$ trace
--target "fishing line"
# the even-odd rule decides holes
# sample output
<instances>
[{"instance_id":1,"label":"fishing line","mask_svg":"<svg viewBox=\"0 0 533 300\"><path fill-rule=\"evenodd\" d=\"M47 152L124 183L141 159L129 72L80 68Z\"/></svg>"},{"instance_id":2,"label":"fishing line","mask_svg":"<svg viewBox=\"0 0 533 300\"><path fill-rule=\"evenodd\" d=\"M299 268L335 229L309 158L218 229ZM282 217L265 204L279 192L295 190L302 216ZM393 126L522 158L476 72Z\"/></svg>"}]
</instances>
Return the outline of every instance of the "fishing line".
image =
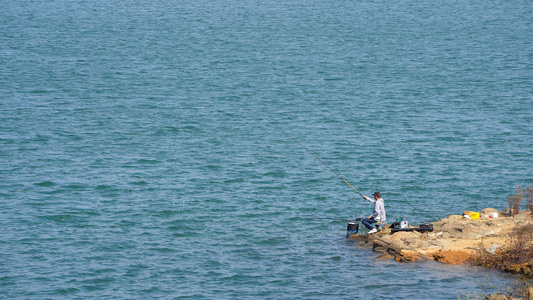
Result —
<instances>
[{"instance_id":1,"label":"fishing line","mask_svg":"<svg viewBox=\"0 0 533 300\"><path fill-rule=\"evenodd\" d=\"M346 180L341 176L338 173L325 163L317 156L295 138L281 128L275 124L270 122L267 122L272 125L285 134L308 152L325 166L332 172L347 184L355 191L361 196L364 197L360 192L356 189Z\"/></svg>"}]
</instances>

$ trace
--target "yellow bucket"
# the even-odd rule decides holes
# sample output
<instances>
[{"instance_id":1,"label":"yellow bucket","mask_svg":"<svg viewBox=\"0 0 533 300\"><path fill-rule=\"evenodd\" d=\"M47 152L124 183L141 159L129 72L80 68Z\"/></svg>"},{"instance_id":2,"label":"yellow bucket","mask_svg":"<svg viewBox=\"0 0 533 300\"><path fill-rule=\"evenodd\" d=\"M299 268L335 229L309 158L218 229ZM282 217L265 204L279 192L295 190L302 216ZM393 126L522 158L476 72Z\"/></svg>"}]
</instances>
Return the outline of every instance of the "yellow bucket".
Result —
<instances>
[{"instance_id":1,"label":"yellow bucket","mask_svg":"<svg viewBox=\"0 0 533 300\"><path fill-rule=\"evenodd\" d=\"M478 212L474 212L470 214L470 216L472 220L479 219L480 217L480 213Z\"/></svg>"}]
</instances>

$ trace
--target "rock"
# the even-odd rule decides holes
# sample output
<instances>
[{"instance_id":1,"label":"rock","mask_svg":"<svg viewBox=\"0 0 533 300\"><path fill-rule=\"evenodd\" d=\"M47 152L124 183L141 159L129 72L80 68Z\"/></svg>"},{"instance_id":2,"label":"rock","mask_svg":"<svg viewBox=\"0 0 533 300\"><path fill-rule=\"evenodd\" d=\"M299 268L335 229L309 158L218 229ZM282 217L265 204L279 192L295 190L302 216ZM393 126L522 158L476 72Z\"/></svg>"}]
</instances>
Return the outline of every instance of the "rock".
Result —
<instances>
[{"instance_id":1,"label":"rock","mask_svg":"<svg viewBox=\"0 0 533 300\"><path fill-rule=\"evenodd\" d=\"M443 241L441 240L434 240L429 243L432 246L440 247L444 247L445 246Z\"/></svg>"},{"instance_id":2,"label":"rock","mask_svg":"<svg viewBox=\"0 0 533 300\"><path fill-rule=\"evenodd\" d=\"M390 239L394 241L394 240L398 241L399 240L404 240L412 238L419 238L419 233L415 232L405 231L399 231L401 232L397 232L394 234L390 235Z\"/></svg>"},{"instance_id":3,"label":"rock","mask_svg":"<svg viewBox=\"0 0 533 300\"><path fill-rule=\"evenodd\" d=\"M480 239L485 235L486 229L478 224L467 224L462 228L461 233L461 238L468 239Z\"/></svg>"},{"instance_id":4,"label":"rock","mask_svg":"<svg viewBox=\"0 0 533 300\"><path fill-rule=\"evenodd\" d=\"M417 242L410 241L410 246L411 244L418 250L420 250L417 252L422 252L424 251L420 249L425 249L429 248L431 244L430 243L429 241L415 241Z\"/></svg>"},{"instance_id":5,"label":"rock","mask_svg":"<svg viewBox=\"0 0 533 300\"><path fill-rule=\"evenodd\" d=\"M470 258L472 254L471 251L460 251L445 250L437 252L433 256L434 260L445 263L452 264L465 264Z\"/></svg>"},{"instance_id":6,"label":"rock","mask_svg":"<svg viewBox=\"0 0 533 300\"><path fill-rule=\"evenodd\" d=\"M533 278L533 266L528 263L523 263L525 264L518 264L509 266L504 270L507 272L515 274L520 274L524 276L529 278Z\"/></svg>"},{"instance_id":7,"label":"rock","mask_svg":"<svg viewBox=\"0 0 533 300\"><path fill-rule=\"evenodd\" d=\"M489 295L484 298L486 300L508 300L509 298L507 296L503 295Z\"/></svg>"},{"instance_id":8,"label":"rock","mask_svg":"<svg viewBox=\"0 0 533 300\"><path fill-rule=\"evenodd\" d=\"M501 247L500 245L496 244L493 245L485 249L487 252L491 254L495 254L497 249Z\"/></svg>"},{"instance_id":9,"label":"rock","mask_svg":"<svg viewBox=\"0 0 533 300\"><path fill-rule=\"evenodd\" d=\"M446 219L451 220L461 220L465 218L461 215L451 215Z\"/></svg>"},{"instance_id":10,"label":"rock","mask_svg":"<svg viewBox=\"0 0 533 300\"><path fill-rule=\"evenodd\" d=\"M395 259L396 258L387 252L385 253L384 253L379 256L378 255L378 259L385 260Z\"/></svg>"},{"instance_id":11,"label":"rock","mask_svg":"<svg viewBox=\"0 0 533 300\"><path fill-rule=\"evenodd\" d=\"M374 240L372 247L374 251L382 252L386 252L389 249L390 245L390 244L386 242L381 239L377 239L379 240Z\"/></svg>"},{"instance_id":12,"label":"rock","mask_svg":"<svg viewBox=\"0 0 533 300\"><path fill-rule=\"evenodd\" d=\"M451 239L452 237L452 235L448 232L443 232L442 234L442 238L445 239Z\"/></svg>"},{"instance_id":13,"label":"rock","mask_svg":"<svg viewBox=\"0 0 533 300\"><path fill-rule=\"evenodd\" d=\"M443 237L447 238L478 239L484 237L499 235L503 228L502 224L510 223L508 224L514 223L514 221L507 221L508 218L494 219L488 219L470 220L466 219L456 220L451 220L448 218L434 224L436 230L443 232Z\"/></svg>"},{"instance_id":14,"label":"rock","mask_svg":"<svg viewBox=\"0 0 533 300\"><path fill-rule=\"evenodd\" d=\"M462 238L462 235L463 227L465 223L455 222L448 222L446 223L441 224L443 225L438 226L438 230L439 230L450 235L451 237Z\"/></svg>"},{"instance_id":15,"label":"rock","mask_svg":"<svg viewBox=\"0 0 533 300\"><path fill-rule=\"evenodd\" d=\"M413 231L402 231L392 234L390 229L378 234L368 235L355 235L354 239L367 246L371 246L373 250L381 252L379 259L393 259L399 262L408 262L426 260L433 260L450 264L465 264L469 262L472 255L483 249L489 253L496 253L508 244L513 231L519 226L533 223L530 212L525 212L512 217L508 217L502 214L500 218L483 218L475 220L470 220L458 215L452 215L433 224L435 231L427 233L421 233ZM507 264L508 268L507 272L519 273L527 277L533 278L533 261L524 260L529 263L513 265ZM490 212L496 209L486 208L483 212Z\"/></svg>"},{"instance_id":16,"label":"rock","mask_svg":"<svg viewBox=\"0 0 533 300\"><path fill-rule=\"evenodd\" d=\"M399 250L391 248L389 248L387 252L390 256L394 258L396 262L407 262L424 261L428 259L422 255L418 252L413 250ZM383 255L382 255L382 257L387 257Z\"/></svg>"},{"instance_id":17,"label":"rock","mask_svg":"<svg viewBox=\"0 0 533 300\"><path fill-rule=\"evenodd\" d=\"M531 213L527 211L514 215L513 217L512 217L516 223L517 222L525 223L530 220L531 220Z\"/></svg>"},{"instance_id":18,"label":"rock","mask_svg":"<svg viewBox=\"0 0 533 300\"><path fill-rule=\"evenodd\" d=\"M425 260L419 253L415 251L403 250L400 253L400 255L396 257L396 261L405 262L412 262L421 261Z\"/></svg>"},{"instance_id":19,"label":"rock","mask_svg":"<svg viewBox=\"0 0 533 300\"><path fill-rule=\"evenodd\" d=\"M486 208L482 210L480 214L483 215L489 215L494 212L497 213L498 213L498 210L493 208Z\"/></svg>"}]
</instances>

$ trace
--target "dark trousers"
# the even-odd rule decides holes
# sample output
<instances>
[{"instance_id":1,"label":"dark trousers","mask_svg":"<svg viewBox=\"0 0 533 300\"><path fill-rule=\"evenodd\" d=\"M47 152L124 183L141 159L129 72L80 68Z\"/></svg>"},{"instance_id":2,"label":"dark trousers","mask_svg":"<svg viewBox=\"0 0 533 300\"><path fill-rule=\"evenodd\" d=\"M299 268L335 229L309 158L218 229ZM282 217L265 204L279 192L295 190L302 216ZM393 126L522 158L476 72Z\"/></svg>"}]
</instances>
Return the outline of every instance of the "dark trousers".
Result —
<instances>
[{"instance_id":1,"label":"dark trousers","mask_svg":"<svg viewBox=\"0 0 533 300\"><path fill-rule=\"evenodd\" d=\"M363 225L367 228L371 230L371 229L375 228L371 225L374 223L376 223L379 221L377 221L373 218L369 219L365 218L362 221Z\"/></svg>"}]
</instances>

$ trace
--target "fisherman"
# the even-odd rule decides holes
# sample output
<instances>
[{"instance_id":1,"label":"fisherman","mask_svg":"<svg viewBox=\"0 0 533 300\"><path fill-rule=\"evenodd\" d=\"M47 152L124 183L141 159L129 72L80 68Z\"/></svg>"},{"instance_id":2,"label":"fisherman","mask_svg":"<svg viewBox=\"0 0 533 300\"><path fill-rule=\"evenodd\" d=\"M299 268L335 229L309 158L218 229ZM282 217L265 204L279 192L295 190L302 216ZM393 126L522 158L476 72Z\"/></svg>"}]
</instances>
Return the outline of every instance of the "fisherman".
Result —
<instances>
[{"instance_id":1,"label":"fisherman","mask_svg":"<svg viewBox=\"0 0 533 300\"><path fill-rule=\"evenodd\" d=\"M381 197L381 192L377 191L372 195L374 199L372 199L369 197L362 195L363 198L368 201L374 205L373 212L371 215L361 221L370 231L367 233L371 234L377 232L378 230L377 228L373 227L372 223L386 223L386 214L384 205L384 201Z\"/></svg>"}]
</instances>

